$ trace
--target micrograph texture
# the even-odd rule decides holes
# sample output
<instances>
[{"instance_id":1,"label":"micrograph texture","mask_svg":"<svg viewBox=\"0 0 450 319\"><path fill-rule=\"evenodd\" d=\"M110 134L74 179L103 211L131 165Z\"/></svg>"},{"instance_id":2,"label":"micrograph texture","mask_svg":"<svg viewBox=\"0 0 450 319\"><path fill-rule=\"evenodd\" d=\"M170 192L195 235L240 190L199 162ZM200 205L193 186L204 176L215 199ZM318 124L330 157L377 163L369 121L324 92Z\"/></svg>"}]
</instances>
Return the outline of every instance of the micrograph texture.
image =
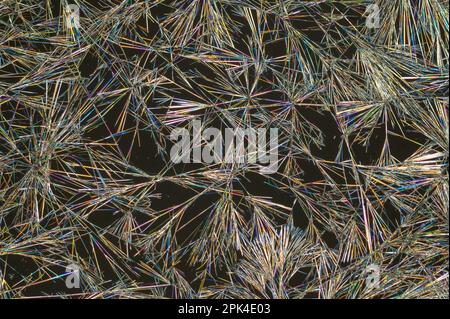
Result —
<instances>
[{"instance_id":1,"label":"micrograph texture","mask_svg":"<svg viewBox=\"0 0 450 319\"><path fill-rule=\"evenodd\" d=\"M448 172L449 142L449 0L347 0L340 1L260 0L104 0L92 1L0 0L0 299L21 298L227 298L246 299L449 298L449 195ZM261 163L205 159L176 161L170 153L179 141L172 137L180 128L194 136L194 120L204 133L210 127L222 132L228 128L277 130L276 171L265 173ZM201 153L208 142L203 136L198 139ZM248 136L242 139L247 150L251 147ZM260 144L272 148L269 137Z\"/></svg>"}]
</instances>

